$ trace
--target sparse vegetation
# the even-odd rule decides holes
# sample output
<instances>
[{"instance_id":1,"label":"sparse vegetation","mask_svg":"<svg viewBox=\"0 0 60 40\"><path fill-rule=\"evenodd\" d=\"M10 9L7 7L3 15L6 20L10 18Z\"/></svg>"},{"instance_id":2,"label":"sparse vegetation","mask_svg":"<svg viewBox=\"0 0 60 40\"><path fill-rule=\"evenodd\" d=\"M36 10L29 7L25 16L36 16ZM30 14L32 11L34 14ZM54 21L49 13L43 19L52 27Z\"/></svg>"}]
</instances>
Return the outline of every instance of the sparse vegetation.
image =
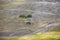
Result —
<instances>
[{"instance_id":1,"label":"sparse vegetation","mask_svg":"<svg viewBox=\"0 0 60 40\"><path fill-rule=\"evenodd\" d=\"M32 18L32 15L30 14L26 16L28 17L26 18Z\"/></svg>"},{"instance_id":2,"label":"sparse vegetation","mask_svg":"<svg viewBox=\"0 0 60 40\"><path fill-rule=\"evenodd\" d=\"M19 17L24 19L25 17L25 19L30 18L32 18L32 15L28 14L30 15L20 15ZM29 22L26 22L27 25L31 25L33 23Z\"/></svg>"},{"instance_id":3,"label":"sparse vegetation","mask_svg":"<svg viewBox=\"0 0 60 40\"><path fill-rule=\"evenodd\" d=\"M16 38L8 38L10 37L6 38L0 38L0 39L1 40L60 40L60 26L58 26L54 28L54 27L56 25L52 26L51 27L53 27L53 29L50 30L50 27L49 28L46 28L47 30L46 32L44 28L45 27L47 27L48 24L50 26L50 25L49 24L56 23L58 21L60 24L60 3L56 1L57 2L52 2L55 0L51 1L53 0L47 0L49 1L45 0L44 1L38 0L39 1L35 0L32 1L28 0L6 0L8 1L4 0L0 0L0 18L3 18L1 19L0 20L0 37L3 35L6 35L3 37L8 36L12 37L15 36L13 35L18 36L20 35L20 37ZM39 29L42 28L43 30L37 32L41 32L43 34L36 34L34 33L34 35L24 36L23 35L22 37L23 33L24 35L29 33L28 32L33 34L33 33L31 33ZM32 21L28 19L31 19L31 17L33 21L31 22L29 21ZM14 34L11 36L10 34ZM7 33L4 33L5 31ZM2 31L3 33L1 33ZM22 14L24 15L21 15ZM17 33L15 34L14 33Z\"/></svg>"},{"instance_id":4,"label":"sparse vegetation","mask_svg":"<svg viewBox=\"0 0 60 40\"><path fill-rule=\"evenodd\" d=\"M27 15L21 15L18 17L23 18L32 18L32 15L30 13L29 15L25 16Z\"/></svg>"},{"instance_id":5,"label":"sparse vegetation","mask_svg":"<svg viewBox=\"0 0 60 40\"><path fill-rule=\"evenodd\" d=\"M1 40L60 40L60 32L46 32L48 33L38 34L37 34L29 36L25 36L18 38L20 37L16 38L10 38L2 39L1 37Z\"/></svg>"},{"instance_id":6,"label":"sparse vegetation","mask_svg":"<svg viewBox=\"0 0 60 40\"><path fill-rule=\"evenodd\" d=\"M31 25L31 22L26 22L27 25Z\"/></svg>"},{"instance_id":7,"label":"sparse vegetation","mask_svg":"<svg viewBox=\"0 0 60 40\"><path fill-rule=\"evenodd\" d=\"M26 16L25 15L21 15L18 17L22 18L26 18Z\"/></svg>"}]
</instances>

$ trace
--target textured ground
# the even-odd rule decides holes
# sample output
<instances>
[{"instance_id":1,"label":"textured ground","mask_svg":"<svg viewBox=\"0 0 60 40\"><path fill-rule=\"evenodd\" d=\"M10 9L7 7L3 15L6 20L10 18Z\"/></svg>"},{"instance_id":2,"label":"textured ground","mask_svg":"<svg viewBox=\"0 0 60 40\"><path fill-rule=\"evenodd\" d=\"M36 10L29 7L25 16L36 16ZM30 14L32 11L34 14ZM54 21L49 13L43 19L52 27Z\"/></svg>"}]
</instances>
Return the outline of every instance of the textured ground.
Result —
<instances>
[{"instance_id":1,"label":"textured ground","mask_svg":"<svg viewBox=\"0 0 60 40\"><path fill-rule=\"evenodd\" d=\"M0 37L6 37L4 36L8 37L9 35L9 37L14 36L20 36L28 34L35 32L35 31L41 29L39 28L43 28L43 29L47 26L50 24L56 23L59 22L60 24L60 4L59 0L41 0L43 1L39 0L0 0L0 32L1 36ZM28 19L23 18L19 18L20 15L22 15L23 13L23 15L32 14L32 18L26 18ZM28 22L32 22L34 24L30 25L24 24L28 21ZM45 30L43 30L43 31L44 31Z\"/></svg>"}]
</instances>

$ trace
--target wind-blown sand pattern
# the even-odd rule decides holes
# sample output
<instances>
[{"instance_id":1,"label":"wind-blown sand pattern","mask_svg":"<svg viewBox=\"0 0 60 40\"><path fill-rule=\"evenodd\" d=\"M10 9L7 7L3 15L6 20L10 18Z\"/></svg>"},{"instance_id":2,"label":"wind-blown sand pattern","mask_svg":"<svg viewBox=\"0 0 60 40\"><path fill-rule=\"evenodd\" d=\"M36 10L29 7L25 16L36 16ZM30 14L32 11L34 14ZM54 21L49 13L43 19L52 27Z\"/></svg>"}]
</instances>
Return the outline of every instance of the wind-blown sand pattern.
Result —
<instances>
[{"instance_id":1,"label":"wind-blown sand pattern","mask_svg":"<svg viewBox=\"0 0 60 40\"><path fill-rule=\"evenodd\" d=\"M47 31L48 30L50 30L47 28L54 28L55 26L54 27L55 23L58 27L60 24L60 1L58 0L0 0L0 35L1 33L0 37L19 37L20 36L33 34L38 33L43 33ZM27 15L30 14L32 15L32 18L21 18L18 16L23 15ZM27 25L26 22L31 22L32 24L31 25ZM47 30L44 30L45 29ZM39 30L39 31L38 32L38 30Z\"/></svg>"}]
</instances>

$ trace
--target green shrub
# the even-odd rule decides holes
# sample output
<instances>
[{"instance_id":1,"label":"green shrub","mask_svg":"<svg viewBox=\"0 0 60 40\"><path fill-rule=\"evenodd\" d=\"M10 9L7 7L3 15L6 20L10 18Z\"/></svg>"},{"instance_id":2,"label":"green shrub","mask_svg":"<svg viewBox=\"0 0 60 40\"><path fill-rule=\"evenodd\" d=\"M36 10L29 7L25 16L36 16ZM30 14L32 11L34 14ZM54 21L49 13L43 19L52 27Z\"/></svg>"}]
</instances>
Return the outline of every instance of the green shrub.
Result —
<instances>
[{"instance_id":1,"label":"green shrub","mask_svg":"<svg viewBox=\"0 0 60 40\"><path fill-rule=\"evenodd\" d=\"M32 18L32 15L30 14L26 16L28 17L26 18Z\"/></svg>"},{"instance_id":2,"label":"green shrub","mask_svg":"<svg viewBox=\"0 0 60 40\"><path fill-rule=\"evenodd\" d=\"M32 18L32 15L30 14L28 15L21 15L18 17L23 18Z\"/></svg>"},{"instance_id":3,"label":"green shrub","mask_svg":"<svg viewBox=\"0 0 60 40\"><path fill-rule=\"evenodd\" d=\"M31 22L26 22L26 24L31 25Z\"/></svg>"},{"instance_id":4,"label":"green shrub","mask_svg":"<svg viewBox=\"0 0 60 40\"><path fill-rule=\"evenodd\" d=\"M25 15L21 15L18 17L22 18L26 18L26 16Z\"/></svg>"}]
</instances>

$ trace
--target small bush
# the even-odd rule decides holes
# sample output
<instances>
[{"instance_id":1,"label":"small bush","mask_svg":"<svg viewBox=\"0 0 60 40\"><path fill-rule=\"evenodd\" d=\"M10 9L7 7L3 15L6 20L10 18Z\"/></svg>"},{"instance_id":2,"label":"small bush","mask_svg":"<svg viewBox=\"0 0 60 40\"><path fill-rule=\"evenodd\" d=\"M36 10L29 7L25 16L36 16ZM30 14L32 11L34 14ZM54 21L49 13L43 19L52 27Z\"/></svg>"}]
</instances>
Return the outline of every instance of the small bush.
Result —
<instances>
[{"instance_id":1,"label":"small bush","mask_svg":"<svg viewBox=\"0 0 60 40\"><path fill-rule=\"evenodd\" d=\"M22 18L26 18L26 16L25 15L21 15L18 17Z\"/></svg>"},{"instance_id":2,"label":"small bush","mask_svg":"<svg viewBox=\"0 0 60 40\"><path fill-rule=\"evenodd\" d=\"M31 25L31 22L26 22L26 24Z\"/></svg>"},{"instance_id":3,"label":"small bush","mask_svg":"<svg viewBox=\"0 0 60 40\"><path fill-rule=\"evenodd\" d=\"M27 18L32 18L32 15L28 14L30 15L27 15Z\"/></svg>"},{"instance_id":4,"label":"small bush","mask_svg":"<svg viewBox=\"0 0 60 40\"><path fill-rule=\"evenodd\" d=\"M21 15L18 17L23 18L32 18L32 15L28 14L30 15L25 16L27 15Z\"/></svg>"}]
</instances>

